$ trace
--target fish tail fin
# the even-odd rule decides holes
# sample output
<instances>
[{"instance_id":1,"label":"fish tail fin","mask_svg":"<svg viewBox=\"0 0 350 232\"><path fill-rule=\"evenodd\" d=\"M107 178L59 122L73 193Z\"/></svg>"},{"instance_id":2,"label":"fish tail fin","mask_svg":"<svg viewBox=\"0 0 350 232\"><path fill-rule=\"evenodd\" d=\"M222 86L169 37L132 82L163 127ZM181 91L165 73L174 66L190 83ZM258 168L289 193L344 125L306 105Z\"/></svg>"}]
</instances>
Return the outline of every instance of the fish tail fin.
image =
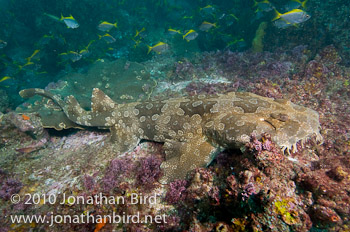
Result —
<instances>
[{"instance_id":1,"label":"fish tail fin","mask_svg":"<svg viewBox=\"0 0 350 232\"><path fill-rule=\"evenodd\" d=\"M148 49L147 55L148 54L151 52L152 48L151 46L147 45Z\"/></svg>"},{"instance_id":2,"label":"fish tail fin","mask_svg":"<svg viewBox=\"0 0 350 232\"><path fill-rule=\"evenodd\" d=\"M113 24L116 29L117 27L117 22L116 22Z\"/></svg>"},{"instance_id":3,"label":"fish tail fin","mask_svg":"<svg viewBox=\"0 0 350 232\"><path fill-rule=\"evenodd\" d=\"M64 18L64 17L61 12L61 16L60 20L63 20Z\"/></svg>"},{"instance_id":4,"label":"fish tail fin","mask_svg":"<svg viewBox=\"0 0 350 232\"><path fill-rule=\"evenodd\" d=\"M306 4L308 1L309 0L304 0L301 4L302 8L306 9Z\"/></svg>"},{"instance_id":5,"label":"fish tail fin","mask_svg":"<svg viewBox=\"0 0 350 232\"><path fill-rule=\"evenodd\" d=\"M280 18L282 14L277 11L275 7L274 10L276 15L274 16L276 17L271 20L274 21Z\"/></svg>"},{"instance_id":6,"label":"fish tail fin","mask_svg":"<svg viewBox=\"0 0 350 232\"><path fill-rule=\"evenodd\" d=\"M98 35L99 39L101 39L103 37L100 35Z\"/></svg>"}]
</instances>

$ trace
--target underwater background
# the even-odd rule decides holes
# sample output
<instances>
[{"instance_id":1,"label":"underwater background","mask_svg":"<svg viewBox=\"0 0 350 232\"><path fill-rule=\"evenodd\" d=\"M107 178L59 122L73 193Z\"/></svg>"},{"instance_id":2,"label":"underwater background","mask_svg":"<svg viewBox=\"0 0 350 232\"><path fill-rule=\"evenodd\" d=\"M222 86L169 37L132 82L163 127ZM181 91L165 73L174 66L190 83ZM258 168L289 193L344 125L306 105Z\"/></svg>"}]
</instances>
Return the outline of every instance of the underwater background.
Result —
<instances>
[{"instance_id":1,"label":"underwater background","mask_svg":"<svg viewBox=\"0 0 350 232\"><path fill-rule=\"evenodd\" d=\"M0 0L0 211L0 231L253 231L350 231L350 34L350 3L345 0L260 0L142 0L66 0L62 1L42 0ZM62 97L73 95L84 109L89 109L93 88L99 88L115 102L120 104L181 97L222 94L233 92L251 92L264 97L289 100L294 103L315 110L319 116L322 144L315 138L308 138L297 143L290 153L284 153L267 133L253 137L243 148L221 151L209 167L197 167L184 179L161 185L159 180L163 174L160 167L164 159L162 144L146 141L138 145L135 150L123 153L117 151L115 145L109 142L109 132L98 128L84 128L63 118L63 111L51 101L38 96L28 99L22 99L18 92L30 88L40 88ZM168 215L167 223L114 223L105 220L91 223L65 223L13 222L8 215L59 214L63 215L96 214L104 215L111 212L134 214ZM118 205L102 204L74 204L67 201L63 204L25 204L27 193L62 196L62 193L86 197L101 193L107 196L129 196L133 193L159 197L157 204ZM20 194L21 202L14 204L10 201L13 194Z\"/></svg>"}]
</instances>

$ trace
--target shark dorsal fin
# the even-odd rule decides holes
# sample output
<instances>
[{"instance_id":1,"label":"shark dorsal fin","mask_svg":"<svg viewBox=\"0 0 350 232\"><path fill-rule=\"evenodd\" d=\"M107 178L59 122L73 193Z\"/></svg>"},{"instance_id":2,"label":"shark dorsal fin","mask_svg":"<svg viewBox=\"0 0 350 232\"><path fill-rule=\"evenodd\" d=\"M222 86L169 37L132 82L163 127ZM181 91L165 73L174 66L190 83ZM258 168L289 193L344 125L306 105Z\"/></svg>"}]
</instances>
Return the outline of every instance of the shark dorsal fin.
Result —
<instances>
[{"instance_id":1,"label":"shark dorsal fin","mask_svg":"<svg viewBox=\"0 0 350 232\"><path fill-rule=\"evenodd\" d=\"M91 104L91 108L92 112L100 112L98 113L106 112L110 112L114 110L117 104L108 96L101 90L97 88L94 88L92 93Z\"/></svg>"}]
</instances>

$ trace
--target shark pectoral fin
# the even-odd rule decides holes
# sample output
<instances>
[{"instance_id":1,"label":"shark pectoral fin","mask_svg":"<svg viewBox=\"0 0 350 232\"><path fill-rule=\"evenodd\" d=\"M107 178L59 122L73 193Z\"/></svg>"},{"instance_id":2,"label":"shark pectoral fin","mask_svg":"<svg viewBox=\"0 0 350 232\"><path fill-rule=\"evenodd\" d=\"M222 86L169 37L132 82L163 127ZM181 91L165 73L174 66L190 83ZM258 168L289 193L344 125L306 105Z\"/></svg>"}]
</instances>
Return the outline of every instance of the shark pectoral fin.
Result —
<instances>
[{"instance_id":1,"label":"shark pectoral fin","mask_svg":"<svg viewBox=\"0 0 350 232\"><path fill-rule=\"evenodd\" d=\"M164 145L163 144L163 149L166 155L165 159L168 160L169 160L175 157L179 157L179 152L180 154L184 151L181 150L185 147L186 142L179 142L174 140L166 139Z\"/></svg>"},{"instance_id":2,"label":"shark pectoral fin","mask_svg":"<svg viewBox=\"0 0 350 232\"><path fill-rule=\"evenodd\" d=\"M204 167L210 163L216 153L216 148L206 141L204 137L200 137L198 138L194 138L185 142L167 141L165 149L166 157L166 161L161 164L164 174L159 183L165 184L170 182L176 179L184 179L189 170L190 171L198 167ZM179 148L181 149L174 149L174 147ZM169 147L169 144L174 145Z\"/></svg>"},{"instance_id":3,"label":"shark pectoral fin","mask_svg":"<svg viewBox=\"0 0 350 232\"><path fill-rule=\"evenodd\" d=\"M120 125L119 124L115 124L110 128L111 134L111 139L117 148L118 152L122 153L133 150L137 145L139 142L139 138L132 133L129 132L129 133Z\"/></svg>"}]
</instances>

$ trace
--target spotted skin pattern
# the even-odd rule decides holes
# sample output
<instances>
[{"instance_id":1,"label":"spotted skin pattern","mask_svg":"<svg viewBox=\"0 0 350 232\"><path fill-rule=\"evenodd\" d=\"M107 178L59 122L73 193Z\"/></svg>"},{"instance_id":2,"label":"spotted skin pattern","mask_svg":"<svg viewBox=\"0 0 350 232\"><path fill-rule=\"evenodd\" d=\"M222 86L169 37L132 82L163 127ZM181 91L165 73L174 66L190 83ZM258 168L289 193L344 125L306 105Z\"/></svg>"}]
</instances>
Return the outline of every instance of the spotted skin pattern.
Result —
<instances>
[{"instance_id":1,"label":"spotted skin pattern","mask_svg":"<svg viewBox=\"0 0 350 232\"><path fill-rule=\"evenodd\" d=\"M237 148L249 142L251 134L259 135L265 132L270 134L273 141L285 151L295 151L297 142L306 140L315 134L317 140L322 140L320 133L319 115L316 111L285 100L276 100L245 92L234 92L208 96L200 95L192 97L173 98L173 99L122 104L117 104L100 90L95 87L92 94L91 111L82 108L73 96L68 96L64 101L58 96L41 89L26 89L21 91L20 95L25 98L40 95L51 99L60 106L70 120L82 126L90 126L110 129L112 139L116 144L121 152L132 150L142 139L163 142L166 158L160 167L165 171L160 183L167 183L176 179L184 178L187 172L196 168L208 165L219 151L229 148Z\"/></svg>"}]
</instances>

